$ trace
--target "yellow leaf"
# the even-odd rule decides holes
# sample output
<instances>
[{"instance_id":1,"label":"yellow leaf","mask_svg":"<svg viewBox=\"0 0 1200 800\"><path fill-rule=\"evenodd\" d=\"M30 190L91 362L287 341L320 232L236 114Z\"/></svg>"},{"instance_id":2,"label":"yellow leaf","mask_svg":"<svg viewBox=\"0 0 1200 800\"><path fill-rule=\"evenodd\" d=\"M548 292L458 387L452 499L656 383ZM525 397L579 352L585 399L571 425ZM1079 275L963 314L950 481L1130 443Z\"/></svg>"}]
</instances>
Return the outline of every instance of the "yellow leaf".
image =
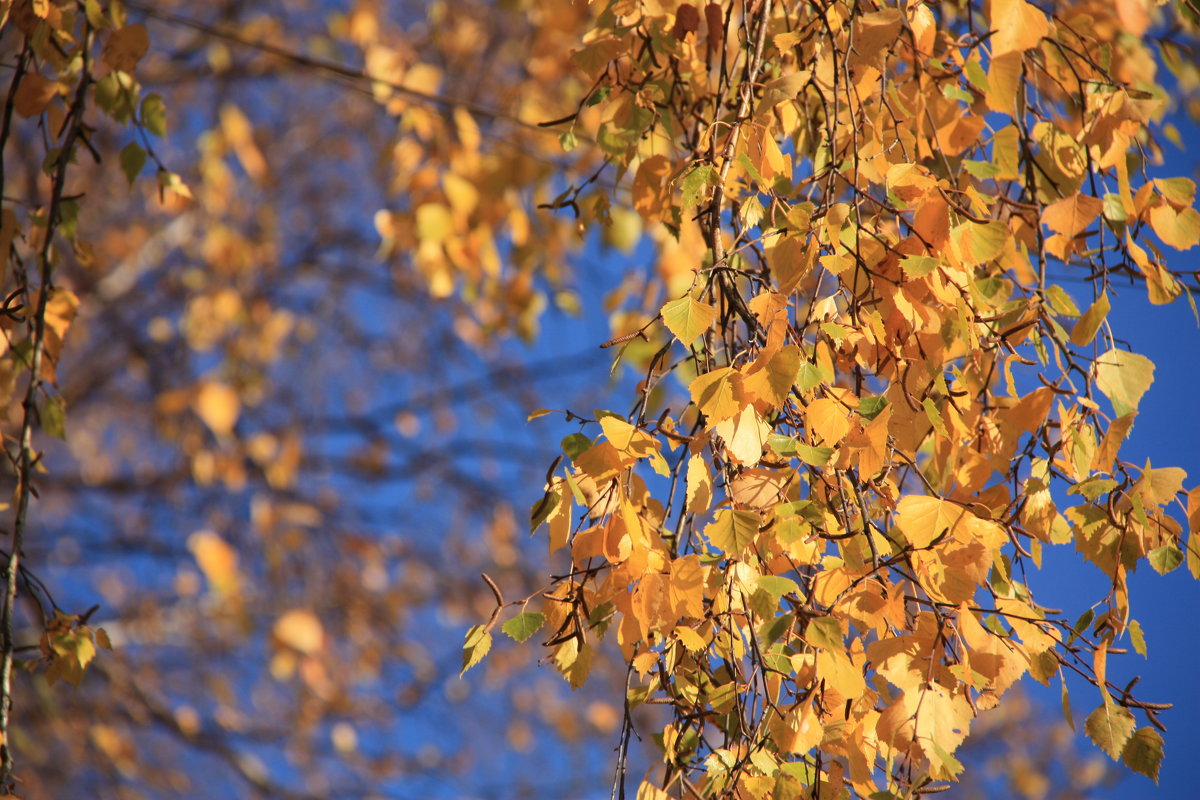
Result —
<instances>
[{"instance_id":1,"label":"yellow leaf","mask_svg":"<svg viewBox=\"0 0 1200 800\"><path fill-rule=\"evenodd\" d=\"M308 610L294 609L286 612L277 619L273 627L273 636L278 643L306 655L312 655L321 650L324 642L324 633L322 624L315 614Z\"/></svg>"},{"instance_id":2,"label":"yellow leaf","mask_svg":"<svg viewBox=\"0 0 1200 800\"><path fill-rule=\"evenodd\" d=\"M1200 243L1200 212L1193 208L1187 208L1182 211L1177 211L1169 204L1159 204L1150 210L1150 223L1155 232L1163 242L1177 250L1187 250Z\"/></svg>"},{"instance_id":3,"label":"yellow leaf","mask_svg":"<svg viewBox=\"0 0 1200 800\"><path fill-rule=\"evenodd\" d=\"M767 257L779 292L786 294L791 292L796 288L800 281L813 267L818 250L816 246L806 247L801 237L790 236L783 238L773 247L767 251Z\"/></svg>"},{"instance_id":4,"label":"yellow leaf","mask_svg":"<svg viewBox=\"0 0 1200 800\"><path fill-rule=\"evenodd\" d=\"M686 347L690 346L694 341L710 327L717 316L717 310L710 305L698 301L689 296L665 304L660 311L664 324Z\"/></svg>"},{"instance_id":5,"label":"yellow leaf","mask_svg":"<svg viewBox=\"0 0 1200 800\"><path fill-rule=\"evenodd\" d=\"M772 507L784 501L786 490L796 477L794 470L754 469L746 469L729 483L729 493L735 503L752 508L759 509Z\"/></svg>"},{"instance_id":6,"label":"yellow leaf","mask_svg":"<svg viewBox=\"0 0 1200 800\"><path fill-rule=\"evenodd\" d=\"M700 564L699 556L693 554L673 560L670 566L670 576L667 589L670 602L676 616L683 617L702 618L704 614L704 596L705 568Z\"/></svg>"},{"instance_id":7,"label":"yellow leaf","mask_svg":"<svg viewBox=\"0 0 1200 800\"><path fill-rule=\"evenodd\" d=\"M240 401L236 391L223 383L212 381L205 381L200 386L193 399L193 406L196 413L214 433L220 436L227 436L232 432L240 414Z\"/></svg>"},{"instance_id":8,"label":"yellow leaf","mask_svg":"<svg viewBox=\"0 0 1200 800\"><path fill-rule=\"evenodd\" d=\"M1136 410L1141 398L1153 382L1155 368L1154 363L1144 356L1127 351L1113 349L1100 356L1095 363L1096 385L1109 399L1118 415L1123 415Z\"/></svg>"},{"instance_id":9,"label":"yellow leaf","mask_svg":"<svg viewBox=\"0 0 1200 800\"><path fill-rule=\"evenodd\" d=\"M706 643L704 639L695 631L685 626L675 628L674 634L680 641L690 652L697 653L705 649Z\"/></svg>"},{"instance_id":10,"label":"yellow leaf","mask_svg":"<svg viewBox=\"0 0 1200 800\"><path fill-rule=\"evenodd\" d=\"M970 704L963 695L954 693L939 683L929 684L921 690L917 704L915 727L915 737L925 750L929 750L928 744L935 744L948 754L952 754L966 737L973 714Z\"/></svg>"},{"instance_id":11,"label":"yellow leaf","mask_svg":"<svg viewBox=\"0 0 1200 800\"><path fill-rule=\"evenodd\" d=\"M993 58L1012 52L1021 52L1037 47L1041 39L1047 35L1049 30L1045 14L1025 0L992 0L990 12L990 26L995 33L990 40Z\"/></svg>"},{"instance_id":12,"label":"yellow leaf","mask_svg":"<svg viewBox=\"0 0 1200 800\"><path fill-rule=\"evenodd\" d=\"M560 645L554 656L555 663L573 689L578 689L585 683L589 673L593 657L593 648L586 643L581 643L580 639L574 637L569 639Z\"/></svg>"},{"instance_id":13,"label":"yellow leaf","mask_svg":"<svg viewBox=\"0 0 1200 800\"><path fill-rule=\"evenodd\" d=\"M865 679L860 668L855 665L844 650L819 650L816 654L816 664L817 674L846 700L850 701L858 699L866 689Z\"/></svg>"},{"instance_id":14,"label":"yellow leaf","mask_svg":"<svg viewBox=\"0 0 1200 800\"><path fill-rule=\"evenodd\" d=\"M599 483L615 476L634 463L636 459L624 455L608 441L600 441L573 459L575 465L587 475Z\"/></svg>"},{"instance_id":15,"label":"yellow leaf","mask_svg":"<svg viewBox=\"0 0 1200 800\"><path fill-rule=\"evenodd\" d=\"M903 497L897 505L897 526L915 548L925 548L954 528L965 512L962 507L937 497L910 494Z\"/></svg>"},{"instance_id":16,"label":"yellow leaf","mask_svg":"<svg viewBox=\"0 0 1200 800\"><path fill-rule=\"evenodd\" d=\"M236 551L215 532L204 530L192 534L188 539L187 544L214 593L222 597L229 597L237 594L240 582L238 571L238 557Z\"/></svg>"},{"instance_id":17,"label":"yellow leaf","mask_svg":"<svg viewBox=\"0 0 1200 800\"><path fill-rule=\"evenodd\" d=\"M732 417L740 411L744 404L742 385L742 375L732 368L722 367L699 376L690 384L689 389L693 401L708 420L710 426Z\"/></svg>"},{"instance_id":18,"label":"yellow leaf","mask_svg":"<svg viewBox=\"0 0 1200 800\"><path fill-rule=\"evenodd\" d=\"M1147 463L1145 470L1133 488L1140 493L1143 505L1147 508L1166 505L1174 499L1177 493L1181 491L1188 474L1182 469L1177 467L1153 468Z\"/></svg>"},{"instance_id":19,"label":"yellow leaf","mask_svg":"<svg viewBox=\"0 0 1200 800\"><path fill-rule=\"evenodd\" d=\"M848 417L848 410L838 401L823 397L815 400L806 407L805 414L808 426L818 439L827 446L836 446L849 431L851 426Z\"/></svg>"},{"instance_id":20,"label":"yellow leaf","mask_svg":"<svg viewBox=\"0 0 1200 800\"><path fill-rule=\"evenodd\" d=\"M606 437L617 450L624 451L629 447L635 434L639 432L638 428L626 421L613 416L605 416L600 421L600 425Z\"/></svg>"},{"instance_id":21,"label":"yellow leaf","mask_svg":"<svg viewBox=\"0 0 1200 800\"><path fill-rule=\"evenodd\" d=\"M762 451L771 430L770 426L765 422L752 405L747 405L738 414L731 418L718 423L714 427L714 432L724 440L726 454L744 466L750 467L756 465L762 457Z\"/></svg>"},{"instance_id":22,"label":"yellow leaf","mask_svg":"<svg viewBox=\"0 0 1200 800\"><path fill-rule=\"evenodd\" d=\"M708 510L712 500L712 480L708 466L701 454L697 453L689 457L686 480L686 495L687 513L693 514L702 513Z\"/></svg>"},{"instance_id":23,"label":"yellow leaf","mask_svg":"<svg viewBox=\"0 0 1200 800\"><path fill-rule=\"evenodd\" d=\"M800 754L805 753L820 744L824 734L824 727L820 719L820 715L812 706L810 702L805 702L793 709L789 716L789 725L794 733L786 744L786 749L790 752Z\"/></svg>"},{"instance_id":24,"label":"yellow leaf","mask_svg":"<svg viewBox=\"0 0 1200 800\"><path fill-rule=\"evenodd\" d=\"M1072 343L1078 346L1084 346L1090 343L1106 317L1111 307L1106 292L1102 292L1101 296L1094 302L1075 324L1070 335Z\"/></svg>"},{"instance_id":25,"label":"yellow leaf","mask_svg":"<svg viewBox=\"0 0 1200 800\"><path fill-rule=\"evenodd\" d=\"M1131 412L1117 418L1111 423L1094 455L1090 468L1093 472L1109 472L1121 445L1127 436L1137 415L1137 412Z\"/></svg>"}]
</instances>

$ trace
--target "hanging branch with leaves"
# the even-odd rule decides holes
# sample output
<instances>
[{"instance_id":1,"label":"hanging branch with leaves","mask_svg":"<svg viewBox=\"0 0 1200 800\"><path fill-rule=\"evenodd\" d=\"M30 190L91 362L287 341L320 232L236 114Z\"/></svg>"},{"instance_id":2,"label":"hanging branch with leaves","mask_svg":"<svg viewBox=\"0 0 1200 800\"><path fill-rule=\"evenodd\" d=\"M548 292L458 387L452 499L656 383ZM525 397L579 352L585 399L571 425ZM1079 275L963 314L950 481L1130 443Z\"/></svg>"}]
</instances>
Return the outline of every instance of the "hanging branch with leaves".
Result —
<instances>
[{"instance_id":1,"label":"hanging branch with leaves","mask_svg":"<svg viewBox=\"0 0 1200 800\"><path fill-rule=\"evenodd\" d=\"M1165 704L1149 702L1109 680L1109 655L1146 647L1130 609L1128 575L1142 561L1161 574L1184 563L1200 579L1199 488L1185 493L1182 469L1130 465L1118 457L1156 367L1123 346L1106 318L1118 285L1139 284L1155 305L1190 296L1196 275L1168 268L1165 253L1200 244L1193 181L1149 177L1164 132L1155 123L1167 98L1155 75L1156 49L1195 39L1195 9L1130 2L877 3L736 1L698 6L664 0L614 0L601 6L574 61L596 88L582 113L561 122L594 137L621 185L611 202L631 204L657 243L657 261L614 319L619 361L642 377L628 414L601 412L562 443L569 465L553 468L530 521L548 530L550 554L571 561L536 611L524 609L502 629L518 641L540 635L572 687L585 682L599 639L614 638L631 671L619 763L638 704L667 705L673 717L656 736L664 763L639 790L638 797L907 797L954 781L964 768L955 756L980 711L996 706L1025 674L1043 683L1080 676L1099 694L1085 730L1104 752L1154 779L1162 756ZM1035 601L1044 549L1070 545L1110 578L1110 591L1075 619ZM496 616L467 635L463 665L474 666L490 648ZM1087 297L1065 285L1083 280Z\"/></svg>"}]
</instances>

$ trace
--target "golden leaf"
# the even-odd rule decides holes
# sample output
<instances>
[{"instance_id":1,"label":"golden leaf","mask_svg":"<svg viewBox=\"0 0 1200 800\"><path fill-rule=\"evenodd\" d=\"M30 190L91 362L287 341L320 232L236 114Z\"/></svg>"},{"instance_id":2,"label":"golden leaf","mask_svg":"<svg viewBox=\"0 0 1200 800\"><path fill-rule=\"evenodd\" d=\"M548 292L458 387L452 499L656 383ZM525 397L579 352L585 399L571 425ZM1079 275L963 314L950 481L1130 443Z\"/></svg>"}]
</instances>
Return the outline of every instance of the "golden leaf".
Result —
<instances>
[{"instance_id":1,"label":"golden leaf","mask_svg":"<svg viewBox=\"0 0 1200 800\"><path fill-rule=\"evenodd\" d=\"M725 442L725 453L741 464L748 467L756 465L761 459L763 450L771 430L770 426L765 422L752 405L746 405L741 411L731 418L718 423L712 429Z\"/></svg>"},{"instance_id":2,"label":"golden leaf","mask_svg":"<svg viewBox=\"0 0 1200 800\"><path fill-rule=\"evenodd\" d=\"M223 437L232 433L240 413L240 400L236 391L224 383L213 381L204 381L198 388L193 398L192 403L195 412L216 435Z\"/></svg>"},{"instance_id":3,"label":"golden leaf","mask_svg":"<svg viewBox=\"0 0 1200 800\"><path fill-rule=\"evenodd\" d=\"M278 643L305 655L313 655L322 649L324 642L324 631L321 622L313 612L305 609L294 609L286 612L277 619L273 627L273 636Z\"/></svg>"},{"instance_id":4,"label":"golden leaf","mask_svg":"<svg viewBox=\"0 0 1200 800\"><path fill-rule=\"evenodd\" d=\"M743 376L733 368L723 367L701 375L691 382L689 389L693 401L708 420L710 426L732 417L740 411L744 404L742 385Z\"/></svg>"},{"instance_id":5,"label":"golden leaf","mask_svg":"<svg viewBox=\"0 0 1200 800\"><path fill-rule=\"evenodd\" d=\"M1046 207L1042 213L1041 222L1052 230L1069 238L1074 238L1084 231L1099 215L1104 207L1101 199L1078 193L1061 199Z\"/></svg>"},{"instance_id":6,"label":"golden leaf","mask_svg":"<svg viewBox=\"0 0 1200 800\"><path fill-rule=\"evenodd\" d=\"M1037 47L1043 37L1048 36L1049 28L1045 14L1037 8L1024 0L992 0L990 11L990 26L995 33L991 39L992 56L997 57L1013 52L1021 52Z\"/></svg>"},{"instance_id":7,"label":"golden leaf","mask_svg":"<svg viewBox=\"0 0 1200 800\"><path fill-rule=\"evenodd\" d=\"M809 430L817 437L820 442L827 446L833 447L840 443L850 430L849 411L839 402L829 398L821 397L811 402L805 409L805 416Z\"/></svg>"}]
</instances>

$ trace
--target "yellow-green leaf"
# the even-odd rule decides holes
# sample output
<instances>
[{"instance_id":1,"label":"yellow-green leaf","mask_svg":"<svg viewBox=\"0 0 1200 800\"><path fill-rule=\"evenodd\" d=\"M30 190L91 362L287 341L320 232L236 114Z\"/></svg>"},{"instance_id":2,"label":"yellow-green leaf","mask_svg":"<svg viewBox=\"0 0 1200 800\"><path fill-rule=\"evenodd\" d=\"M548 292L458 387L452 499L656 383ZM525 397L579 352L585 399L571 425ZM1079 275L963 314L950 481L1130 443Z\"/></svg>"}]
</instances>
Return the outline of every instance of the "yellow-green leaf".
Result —
<instances>
[{"instance_id":1,"label":"yellow-green leaf","mask_svg":"<svg viewBox=\"0 0 1200 800\"><path fill-rule=\"evenodd\" d=\"M1121 760L1131 769L1150 778L1157 784L1159 771L1163 757L1163 740L1161 736L1154 728L1147 726L1141 728L1134 732L1125 745L1121 754Z\"/></svg>"},{"instance_id":2,"label":"yellow-green leaf","mask_svg":"<svg viewBox=\"0 0 1200 800\"><path fill-rule=\"evenodd\" d=\"M544 614L536 612L527 612L520 614L504 623L502 631L516 641L525 642L544 626L546 618Z\"/></svg>"},{"instance_id":3,"label":"yellow-green leaf","mask_svg":"<svg viewBox=\"0 0 1200 800\"><path fill-rule=\"evenodd\" d=\"M711 326L717 316L717 311L711 305L697 301L689 295L664 305L660 311L665 326L687 347Z\"/></svg>"},{"instance_id":4,"label":"yellow-green leaf","mask_svg":"<svg viewBox=\"0 0 1200 800\"><path fill-rule=\"evenodd\" d=\"M1096 380L1097 387L1108 397L1118 415L1123 415L1136 410L1141 398L1153 382L1155 366L1149 359L1144 356L1127 351L1113 349L1100 356L1095 362Z\"/></svg>"},{"instance_id":5,"label":"yellow-green leaf","mask_svg":"<svg viewBox=\"0 0 1200 800\"><path fill-rule=\"evenodd\" d=\"M460 672L460 677L471 668L479 663L488 653L492 644L492 636L483 625L476 625L469 629L466 635L462 655L462 668Z\"/></svg>"},{"instance_id":6,"label":"yellow-green leaf","mask_svg":"<svg viewBox=\"0 0 1200 800\"><path fill-rule=\"evenodd\" d=\"M1078 346L1088 345L1093 339L1100 326L1106 318L1111 306L1106 293L1102 293L1098 299L1093 303L1073 327L1070 336L1072 343Z\"/></svg>"},{"instance_id":7,"label":"yellow-green leaf","mask_svg":"<svg viewBox=\"0 0 1200 800\"><path fill-rule=\"evenodd\" d=\"M1129 710L1117 705L1112 700L1107 700L1089 715L1085 723L1085 731L1090 739L1115 761L1120 757L1123 749L1133 733L1135 722L1133 715Z\"/></svg>"},{"instance_id":8,"label":"yellow-green leaf","mask_svg":"<svg viewBox=\"0 0 1200 800\"><path fill-rule=\"evenodd\" d=\"M759 529L759 515L752 511L723 509L716 512L714 521L705 528L705 534L709 541L727 555L736 557L752 542Z\"/></svg>"}]
</instances>

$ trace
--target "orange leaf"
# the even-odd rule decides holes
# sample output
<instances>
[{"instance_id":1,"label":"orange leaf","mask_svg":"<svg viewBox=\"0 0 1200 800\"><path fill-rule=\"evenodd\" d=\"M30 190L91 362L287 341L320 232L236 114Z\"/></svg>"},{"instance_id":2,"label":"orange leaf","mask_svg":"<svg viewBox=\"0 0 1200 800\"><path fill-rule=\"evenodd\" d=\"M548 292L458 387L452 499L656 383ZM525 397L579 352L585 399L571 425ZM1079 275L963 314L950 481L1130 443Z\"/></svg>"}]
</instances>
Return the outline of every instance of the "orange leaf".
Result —
<instances>
[{"instance_id":1,"label":"orange leaf","mask_svg":"<svg viewBox=\"0 0 1200 800\"><path fill-rule=\"evenodd\" d=\"M1021 52L1038 46L1041 39L1047 35L1049 31L1046 15L1025 0L992 0L990 24L995 33L991 40L992 56L997 57L1012 52Z\"/></svg>"},{"instance_id":2,"label":"orange leaf","mask_svg":"<svg viewBox=\"0 0 1200 800\"><path fill-rule=\"evenodd\" d=\"M1070 238L1074 238L1084 231L1099 215L1104 206L1101 199L1081 194L1075 194L1055 202L1044 209L1041 218L1041 223L1054 231Z\"/></svg>"},{"instance_id":3,"label":"orange leaf","mask_svg":"<svg viewBox=\"0 0 1200 800\"><path fill-rule=\"evenodd\" d=\"M130 24L116 31L109 37L101 56L102 62L114 70L132 73L140 60L149 49L149 38L145 26L138 24Z\"/></svg>"},{"instance_id":4,"label":"orange leaf","mask_svg":"<svg viewBox=\"0 0 1200 800\"><path fill-rule=\"evenodd\" d=\"M670 163L663 155L655 155L643 161L639 166L635 175L633 186L633 201L635 210L648 222L660 220L670 206L670 194L669 181Z\"/></svg>"}]
</instances>

